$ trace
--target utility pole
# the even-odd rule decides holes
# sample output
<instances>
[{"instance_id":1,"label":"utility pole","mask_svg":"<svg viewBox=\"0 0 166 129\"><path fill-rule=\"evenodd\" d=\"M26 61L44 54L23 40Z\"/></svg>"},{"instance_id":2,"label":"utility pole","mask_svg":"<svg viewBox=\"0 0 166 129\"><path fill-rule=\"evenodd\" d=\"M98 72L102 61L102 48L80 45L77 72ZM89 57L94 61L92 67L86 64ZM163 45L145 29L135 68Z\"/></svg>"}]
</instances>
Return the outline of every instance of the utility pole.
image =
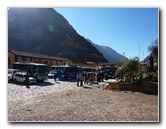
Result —
<instances>
[{"instance_id":1,"label":"utility pole","mask_svg":"<svg viewBox=\"0 0 166 129\"><path fill-rule=\"evenodd\" d=\"M138 61L139 65L139 73L140 71L140 41L139 44L139 63Z\"/></svg>"},{"instance_id":2,"label":"utility pole","mask_svg":"<svg viewBox=\"0 0 166 129\"><path fill-rule=\"evenodd\" d=\"M139 63L140 61L140 42L139 44Z\"/></svg>"}]
</instances>

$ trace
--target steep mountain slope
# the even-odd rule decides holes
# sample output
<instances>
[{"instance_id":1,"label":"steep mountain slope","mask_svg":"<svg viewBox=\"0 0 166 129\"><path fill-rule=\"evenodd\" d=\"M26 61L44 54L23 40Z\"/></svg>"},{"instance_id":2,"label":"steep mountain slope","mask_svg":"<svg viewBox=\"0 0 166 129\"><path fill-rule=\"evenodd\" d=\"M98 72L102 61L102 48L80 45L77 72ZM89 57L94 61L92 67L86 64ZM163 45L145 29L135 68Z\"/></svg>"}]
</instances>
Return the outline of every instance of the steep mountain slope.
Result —
<instances>
[{"instance_id":1,"label":"steep mountain slope","mask_svg":"<svg viewBox=\"0 0 166 129\"><path fill-rule=\"evenodd\" d=\"M107 62L107 61L99 51L93 46L83 37L78 34L63 16L56 12L54 9L50 8L10 8L8 11L8 48L10 49L28 52L48 55L61 57L70 59L76 62L84 62L88 61L97 62Z\"/></svg>"},{"instance_id":2,"label":"steep mountain slope","mask_svg":"<svg viewBox=\"0 0 166 129\"><path fill-rule=\"evenodd\" d=\"M99 52L101 52L106 59L110 62L123 62L129 59L126 58L126 57L118 53L114 50L111 48L107 46L103 46L95 44L90 40L88 38L87 41L89 41L93 46L97 48Z\"/></svg>"}]
</instances>

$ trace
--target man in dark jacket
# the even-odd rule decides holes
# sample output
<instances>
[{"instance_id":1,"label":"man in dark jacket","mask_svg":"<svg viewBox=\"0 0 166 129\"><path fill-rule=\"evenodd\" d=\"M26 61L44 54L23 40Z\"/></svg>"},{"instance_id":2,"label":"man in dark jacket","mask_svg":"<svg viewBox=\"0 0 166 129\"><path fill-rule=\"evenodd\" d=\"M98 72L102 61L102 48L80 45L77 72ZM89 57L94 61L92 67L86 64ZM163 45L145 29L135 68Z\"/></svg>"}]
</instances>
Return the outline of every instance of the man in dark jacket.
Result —
<instances>
[{"instance_id":1,"label":"man in dark jacket","mask_svg":"<svg viewBox=\"0 0 166 129\"><path fill-rule=\"evenodd\" d=\"M30 88L29 83L29 76L27 72L26 77L26 88Z\"/></svg>"}]
</instances>

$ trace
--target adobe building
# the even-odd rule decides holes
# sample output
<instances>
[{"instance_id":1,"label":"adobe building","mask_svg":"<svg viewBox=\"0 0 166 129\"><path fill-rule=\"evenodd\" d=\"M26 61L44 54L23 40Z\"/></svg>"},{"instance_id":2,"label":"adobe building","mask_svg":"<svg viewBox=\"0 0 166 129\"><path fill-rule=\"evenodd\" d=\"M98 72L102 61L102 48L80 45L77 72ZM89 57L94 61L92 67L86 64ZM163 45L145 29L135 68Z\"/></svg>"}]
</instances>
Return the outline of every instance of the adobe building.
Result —
<instances>
[{"instance_id":1,"label":"adobe building","mask_svg":"<svg viewBox=\"0 0 166 129\"><path fill-rule=\"evenodd\" d=\"M8 68L12 68L13 61L14 62L19 62L24 61L37 63L46 64L50 66L55 65L72 65L72 61L68 59L62 58L51 56L39 54L31 53L24 52L13 50L8 50Z\"/></svg>"}]
</instances>

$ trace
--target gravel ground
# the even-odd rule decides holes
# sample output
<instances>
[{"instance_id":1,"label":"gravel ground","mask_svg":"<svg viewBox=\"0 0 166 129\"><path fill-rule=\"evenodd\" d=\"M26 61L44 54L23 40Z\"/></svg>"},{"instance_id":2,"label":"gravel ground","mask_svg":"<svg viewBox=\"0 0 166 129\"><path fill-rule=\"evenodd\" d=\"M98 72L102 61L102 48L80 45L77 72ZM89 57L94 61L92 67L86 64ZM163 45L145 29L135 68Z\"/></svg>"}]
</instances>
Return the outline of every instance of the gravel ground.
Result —
<instances>
[{"instance_id":1,"label":"gravel ground","mask_svg":"<svg viewBox=\"0 0 166 129\"><path fill-rule=\"evenodd\" d=\"M55 122L88 122L149 122L159 122L158 96L156 95L149 95L136 92L122 91L114 91L104 90L97 85L87 85L84 87L80 87L76 86L76 82L62 81L56 83L51 79L47 80L49 81L37 83L37 85L31 85L30 89L28 89L23 85L20 84L8 83L8 120L12 122L15 121L19 122L22 121L33 121L38 122L42 121Z\"/></svg>"}]
</instances>

